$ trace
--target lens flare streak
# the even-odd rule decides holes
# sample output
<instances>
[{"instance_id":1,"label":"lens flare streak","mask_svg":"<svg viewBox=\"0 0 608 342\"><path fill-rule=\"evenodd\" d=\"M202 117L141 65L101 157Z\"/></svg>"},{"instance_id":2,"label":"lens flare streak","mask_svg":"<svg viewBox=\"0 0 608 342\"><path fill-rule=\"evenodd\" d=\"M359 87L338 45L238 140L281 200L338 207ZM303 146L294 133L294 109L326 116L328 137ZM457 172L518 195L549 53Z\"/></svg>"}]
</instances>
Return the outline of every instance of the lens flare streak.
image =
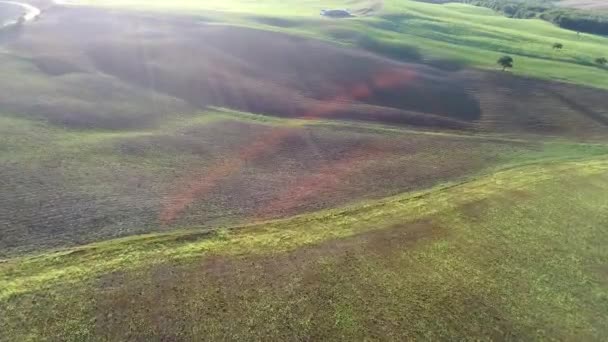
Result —
<instances>
[{"instance_id":1,"label":"lens flare streak","mask_svg":"<svg viewBox=\"0 0 608 342\"><path fill-rule=\"evenodd\" d=\"M250 144L244 147L233 156L225 159L211 168L203 175L198 172L191 172L189 176L177 181L173 186L175 190L163 199L159 219L163 225L168 225L175 221L192 203L202 198L223 180L239 171L249 162L265 154L273 151L303 123L298 123L275 129L268 133L262 135ZM370 80L352 85L333 98L322 102L299 118L307 120L316 120L329 117L336 111L347 108L353 101L362 100L372 95L375 91L409 84L415 80L415 72L406 68L386 70L377 74ZM270 208L275 206L279 209L287 210L297 205L297 201L304 199L319 191L320 187L313 184L320 184L330 188L337 188L344 177L351 173L350 169L356 169L355 165L363 163L364 159L371 154L363 153L343 159L322 168L316 173L299 183L297 189L301 190L309 186L310 188L297 195L293 195L294 191L287 190L277 199L277 203L284 200L283 196L290 199L282 204L271 204ZM331 172L331 167L341 170L333 176L319 182L318 178Z\"/></svg>"}]
</instances>

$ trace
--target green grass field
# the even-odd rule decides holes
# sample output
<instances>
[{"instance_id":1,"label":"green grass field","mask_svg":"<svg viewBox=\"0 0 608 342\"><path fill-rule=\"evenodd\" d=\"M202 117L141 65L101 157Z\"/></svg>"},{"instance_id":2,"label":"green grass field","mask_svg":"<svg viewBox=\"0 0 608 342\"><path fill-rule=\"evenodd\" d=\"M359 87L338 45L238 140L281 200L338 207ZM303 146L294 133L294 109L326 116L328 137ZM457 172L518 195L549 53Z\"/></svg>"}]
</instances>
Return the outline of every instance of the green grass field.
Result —
<instances>
[{"instance_id":1,"label":"green grass field","mask_svg":"<svg viewBox=\"0 0 608 342\"><path fill-rule=\"evenodd\" d=\"M607 70L592 65L593 58L607 54L608 38L567 32L540 20L511 20L486 9L458 4L439 5L403 0L202 1L78 0L79 6L47 9L39 20L17 30L0 32L0 225L0 341L377 340L561 340L604 341L608 335L608 230L608 159ZM362 16L334 21L318 15L323 8L347 8ZM494 61L504 53L516 58L513 72L500 73ZM551 48L554 42L565 44L559 53Z\"/></svg>"},{"instance_id":2,"label":"green grass field","mask_svg":"<svg viewBox=\"0 0 608 342\"><path fill-rule=\"evenodd\" d=\"M599 340L608 333L604 317L607 297L605 259L607 189L605 158L585 161L538 164L503 171L473 181L400 196L348 208L238 228L217 230L213 233L180 232L116 240L45 255L10 260L0 264L3 332L9 341L54 336L62 340L96 338L190 338L229 339L318 337L326 339L395 338L497 338L534 339L543 338Z\"/></svg>"},{"instance_id":3,"label":"green grass field","mask_svg":"<svg viewBox=\"0 0 608 342\"><path fill-rule=\"evenodd\" d=\"M608 154L608 147L600 143L582 143L550 138L542 142L519 138L401 128L382 125L315 120L283 119L223 110L179 115L156 123L154 127L119 131L60 128L33 120L8 115L0 116L2 178L7 180L2 212L8 226L4 231L2 256L75 245L121 236L193 226L206 229L249 222L254 219L289 216L429 187L448 181L458 181L504 168L547 160L562 160ZM167 226L160 222L159 213L183 181L192 182L190 174L213 172L250 142L286 132L290 133L282 141L272 142L263 155L219 179L215 190L203 195ZM313 189L310 195L302 196L289 187L309 186ZM341 177L337 184L331 174Z\"/></svg>"},{"instance_id":4,"label":"green grass field","mask_svg":"<svg viewBox=\"0 0 608 342\"><path fill-rule=\"evenodd\" d=\"M387 0L375 15L345 20L334 20L324 19L319 16L319 9L335 7L357 9L373 7L374 1L335 1L330 3L314 1L280 2L265 1L261 3L235 1L221 2L221 6L214 1L181 1L173 2L128 0L122 1L90 0L82 3L104 6L129 8L135 10L172 10L178 13L188 12L205 16L218 21L253 27L294 33L370 49L374 52L408 60L413 58L451 60L462 65L497 70L496 60L503 54L511 54L515 59L515 67L512 71L517 74L594 86L608 89L608 70L600 68L593 62L596 58L608 55L608 38L586 34L578 35L574 32L562 29L542 20L524 20L507 18L489 9L461 4L451 4L439 5L406 0L401 1ZM558 41L564 45L563 51L553 51L552 44Z\"/></svg>"},{"instance_id":5,"label":"green grass field","mask_svg":"<svg viewBox=\"0 0 608 342\"><path fill-rule=\"evenodd\" d=\"M59 129L28 119L2 116L2 161L15 165L27 162L31 170L55 160L62 160L61 172L71 180L51 192L64 193L73 188L101 197L108 195L125 200L124 208L97 206L122 221L122 233L133 236L53 251L35 252L28 248L0 262L0 300L2 340L38 340L50 337L61 340L104 339L220 339L283 338L356 339L372 336L379 338L516 338L521 339L582 337L597 341L608 332L601 318L606 306L605 235L608 145L545 139L543 143L492 135L404 129L381 125L273 118L219 109L209 113L174 118L149 129L121 131ZM328 136L332 131L352 137L355 131L414 144L420 152L391 162L406 176L414 163L424 166L427 175L433 167L454 168L458 160L467 159L466 174L435 178L431 187L377 200L359 200L345 206L273 221L201 227L182 222L170 232L145 233L156 224L134 211L142 225L121 215L130 205L158 196L150 183L144 198L130 197L120 189L129 188L128 177L150 178L159 185L183 166L206 162L184 150L174 155L158 147L143 155L121 155L106 148L124 140L173 135L187 128L226 125L230 122L249 123L250 127L305 127ZM71 235L65 226L61 245L72 245L89 232L92 223L86 223ZM368 191L390 186L372 182L378 172L365 173L356 184ZM106 239L119 228L106 224L94 239ZM33 234L32 242L39 251L54 246ZM213 212L212 204L203 202L192 211ZM396 154L384 159L380 155L369 161L388 165ZM47 185L33 192L44 197ZM19 237L18 225L7 232ZM49 173L34 178L49 182ZM472 167L479 157L483 168ZM418 183L423 174L412 173ZM12 209L25 214L27 207Z\"/></svg>"}]
</instances>

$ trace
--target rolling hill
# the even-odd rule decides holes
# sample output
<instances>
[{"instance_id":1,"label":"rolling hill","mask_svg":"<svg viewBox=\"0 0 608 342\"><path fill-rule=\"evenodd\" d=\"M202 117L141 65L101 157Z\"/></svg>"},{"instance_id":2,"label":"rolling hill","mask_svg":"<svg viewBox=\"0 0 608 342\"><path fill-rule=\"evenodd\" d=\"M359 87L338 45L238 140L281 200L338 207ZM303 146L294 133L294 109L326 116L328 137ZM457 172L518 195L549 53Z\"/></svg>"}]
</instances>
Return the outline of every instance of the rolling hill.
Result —
<instances>
[{"instance_id":1,"label":"rolling hill","mask_svg":"<svg viewBox=\"0 0 608 342\"><path fill-rule=\"evenodd\" d=\"M60 4L31 0L44 11L38 20L0 32L0 228L0 341L31 340L358 340L363 339L602 340L608 333L605 317L608 292L606 272L608 153L607 70L591 62L605 53L606 37L573 34L541 21L508 19L489 10L460 4L439 5L409 1L139 1L86 0ZM318 15L323 8L347 8L356 16L335 21ZM494 62L505 53L515 57L514 71L501 72ZM564 43L563 52L550 48L556 40Z\"/></svg>"}]
</instances>

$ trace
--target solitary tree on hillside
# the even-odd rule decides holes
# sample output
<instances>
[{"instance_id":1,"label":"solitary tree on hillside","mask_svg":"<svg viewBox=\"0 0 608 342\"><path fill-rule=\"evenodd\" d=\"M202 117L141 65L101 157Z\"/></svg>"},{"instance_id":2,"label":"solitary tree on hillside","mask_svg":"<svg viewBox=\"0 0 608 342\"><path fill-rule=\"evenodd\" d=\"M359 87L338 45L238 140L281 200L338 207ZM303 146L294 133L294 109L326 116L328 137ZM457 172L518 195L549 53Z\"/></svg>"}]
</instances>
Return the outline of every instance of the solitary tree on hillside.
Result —
<instances>
[{"instance_id":1,"label":"solitary tree on hillside","mask_svg":"<svg viewBox=\"0 0 608 342\"><path fill-rule=\"evenodd\" d=\"M499 64L502 68L503 72L504 71L508 68L513 68L513 63L514 61L512 57L507 55L501 57L497 60L497 64Z\"/></svg>"},{"instance_id":2,"label":"solitary tree on hillside","mask_svg":"<svg viewBox=\"0 0 608 342\"><path fill-rule=\"evenodd\" d=\"M601 66L605 66L608 62L608 58L607 60L605 57L600 57L595 59L595 62Z\"/></svg>"},{"instance_id":3,"label":"solitary tree on hillside","mask_svg":"<svg viewBox=\"0 0 608 342\"><path fill-rule=\"evenodd\" d=\"M556 50L561 50L563 48L563 44L558 42L553 44L553 49Z\"/></svg>"}]
</instances>

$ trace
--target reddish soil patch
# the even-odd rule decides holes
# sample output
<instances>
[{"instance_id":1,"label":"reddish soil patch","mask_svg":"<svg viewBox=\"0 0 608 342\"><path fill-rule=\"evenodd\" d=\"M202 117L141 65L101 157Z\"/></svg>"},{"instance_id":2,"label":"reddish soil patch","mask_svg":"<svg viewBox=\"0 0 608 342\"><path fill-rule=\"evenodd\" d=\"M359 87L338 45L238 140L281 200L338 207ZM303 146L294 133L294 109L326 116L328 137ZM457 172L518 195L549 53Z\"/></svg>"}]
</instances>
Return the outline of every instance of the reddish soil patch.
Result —
<instances>
[{"instance_id":1,"label":"reddish soil patch","mask_svg":"<svg viewBox=\"0 0 608 342\"><path fill-rule=\"evenodd\" d=\"M272 126L227 120L200 126L192 126L178 131L111 140L91 150L100 164L63 163L67 156L62 155L38 165L13 163L0 166L0 190L7 195L0 199L0 224L7 227L0 237L0 254L19 251L78 244L120 235L135 234L161 228L229 225L259 219L282 217L343 205L365 199L373 199L434 185L438 182L462 177L496 162L496 156L501 152L534 147L501 142L482 142L478 140L428 135L394 134L359 128L325 126L293 127ZM183 199L185 204L171 213L173 217L162 225L160 219L165 219L169 206ZM256 154L246 158L242 151L255 143ZM105 165L106 155L124 162ZM152 168L141 166L137 160L146 160ZM275 135L281 131L280 139L259 139Z\"/></svg>"},{"instance_id":2,"label":"reddish soil patch","mask_svg":"<svg viewBox=\"0 0 608 342\"><path fill-rule=\"evenodd\" d=\"M423 135L404 137L349 130L333 130L328 127L291 128L289 134L263 143L251 159L249 153L238 153L243 149L223 148L215 143L216 150L222 157L201 168L189 168L168 187L169 196L165 198L165 215L171 225L187 225L196 222L211 222L218 218L209 207L231 208L232 215L253 218L274 218L342 205L363 198L378 198L432 185L438 181L459 177L494 161L492 154L481 153L479 142L474 140L443 138ZM245 147L259 140L246 138L253 133L263 136L272 136L274 131L284 129L236 123L232 132L226 131L223 123L218 123L227 141L240 142ZM214 126L193 130L202 140L187 148L180 147L182 151L205 151L206 140L214 138ZM139 138L130 140L129 144L152 146L166 152L176 151L174 145L164 138L163 144L150 143L151 137L146 137L143 144L138 143ZM486 146L494 152L501 148L509 149L515 146L490 144ZM195 142L190 136L179 136L179 140ZM215 158L213 153L208 153L205 158L211 161ZM179 146L183 146L181 142L173 141Z\"/></svg>"}]
</instances>

